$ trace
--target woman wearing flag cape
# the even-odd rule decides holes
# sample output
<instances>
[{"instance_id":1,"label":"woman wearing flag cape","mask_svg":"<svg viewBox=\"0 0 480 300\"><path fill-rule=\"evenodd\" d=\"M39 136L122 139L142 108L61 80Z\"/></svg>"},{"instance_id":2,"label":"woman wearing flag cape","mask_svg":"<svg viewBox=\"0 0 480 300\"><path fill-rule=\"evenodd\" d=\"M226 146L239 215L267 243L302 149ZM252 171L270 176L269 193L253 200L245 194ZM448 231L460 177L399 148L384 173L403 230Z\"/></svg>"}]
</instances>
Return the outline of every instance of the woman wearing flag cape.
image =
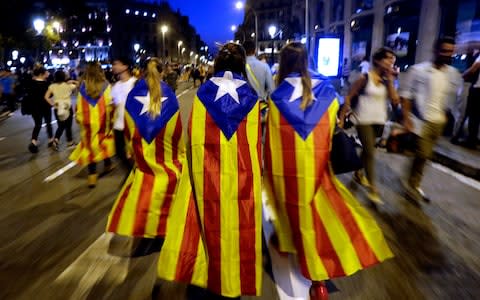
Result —
<instances>
[{"instance_id":1,"label":"woman wearing flag cape","mask_svg":"<svg viewBox=\"0 0 480 300\"><path fill-rule=\"evenodd\" d=\"M161 81L162 63L158 58L151 58L146 62L143 72L143 78L137 82L127 97L125 108L125 133L127 146L134 159L135 165L116 200L108 219L107 231L124 236L144 238L164 238L167 226L167 220L172 202L176 197L177 188L185 158L185 146L182 136L182 126L177 98L169 86Z\"/></svg>"},{"instance_id":2,"label":"woman wearing flag cape","mask_svg":"<svg viewBox=\"0 0 480 300\"><path fill-rule=\"evenodd\" d=\"M301 43L289 43L281 52L277 84L278 88L272 93L267 124L265 155L265 183L270 204L274 211L273 221L278 239L278 245L280 252L296 253L303 276L312 281L310 292L311 299L328 299L328 294L323 281L330 278L349 275L393 256L377 224L357 202L353 196L334 175L329 162L332 136L335 128L337 112L339 105L335 91L326 77L308 72L306 51Z\"/></svg>"},{"instance_id":3,"label":"woman wearing flag cape","mask_svg":"<svg viewBox=\"0 0 480 300\"><path fill-rule=\"evenodd\" d=\"M86 67L77 102L76 111L76 120L80 128L81 141L80 142L70 156L70 159L82 166L88 165L88 181L89 187L95 187L97 179L96 164L103 160L107 172L112 169L111 157L115 155L115 151L113 131L113 122L114 108L111 93L111 88L106 79L103 70L98 62L89 62Z\"/></svg>"},{"instance_id":4,"label":"woman wearing flag cape","mask_svg":"<svg viewBox=\"0 0 480 300\"><path fill-rule=\"evenodd\" d=\"M164 279L182 281L202 287L216 294L227 297L238 297L242 295L260 295L262 280L261 196L260 113L258 97L247 81L245 52L239 44L230 43L223 46L215 60L213 77L203 84L199 89L193 103L188 132L189 141L188 145L190 172L195 202L193 206L184 205L182 210L175 209L172 213L180 215L174 221L185 225L175 228L169 227L164 245L161 252L158 268L159 276ZM188 203L186 196L184 201L176 201L176 203ZM200 226L194 226L198 218ZM186 194L178 195L183 198Z\"/></svg>"}]
</instances>

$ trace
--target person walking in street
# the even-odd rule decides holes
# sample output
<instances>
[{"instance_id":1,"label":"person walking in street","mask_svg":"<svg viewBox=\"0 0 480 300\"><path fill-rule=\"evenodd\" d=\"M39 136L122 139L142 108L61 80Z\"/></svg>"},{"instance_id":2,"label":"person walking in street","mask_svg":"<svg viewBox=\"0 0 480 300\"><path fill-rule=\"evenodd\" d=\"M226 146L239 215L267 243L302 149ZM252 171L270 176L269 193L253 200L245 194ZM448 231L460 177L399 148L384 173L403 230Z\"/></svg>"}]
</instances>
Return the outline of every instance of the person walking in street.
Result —
<instances>
[{"instance_id":1,"label":"person walking in street","mask_svg":"<svg viewBox=\"0 0 480 300\"><path fill-rule=\"evenodd\" d=\"M167 221L172 203L177 199L176 193L186 155L178 101L173 90L162 80L162 61L157 58L149 58L142 69L142 75L128 95L125 105L125 125L124 129L127 145L131 152L135 165L123 186L108 217L107 232L139 239L147 238L156 241L163 241L167 227Z\"/></svg>"},{"instance_id":2,"label":"person walking in street","mask_svg":"<svg viewBox=\"0 0 480 300\"><path fill-rule=\"evenodd\" d=\"M111 88L105 77L103 70L98 62L88 62L84 72L76 107L76 120L80 127L81 141L70 156L71 160L82 166L88 165L88 185L92 188L96 186L98 176L96 166L98 162L104 161L105 168L105 172L110 172L113 168L111 159L115 154L114 136L113 132L114 110L113 100L111 94Z\"/></svg>"},{"instance_id":3,"label":"person walking in street","mask_svg":"<svg viewBox=\"0 0 480 300\"><path fill-rule=\"evenodd\" d=\"M350 63L349 63L347 58L345 58L342 65L342 81L341 83L342 87L348 87L349 85L349 79L351 71L351 68Z\"/></svg>"},{"instance_id":4,"label":"person walking in street","mask_svg":"<svg viewBox=\"0 0 480 300\"><path fill-rule=\"evenodd\" d=\"M70 80L67 82L66 74L63 70L59 70L54 73L54 82L49 86L47 91L44 96L46 101L52 106L54 107L54 111L57 121L58 126L53 143L53 148L58 151L59 149L60 139L64 131L66 131L67 142L67 146L72 147L76 145L73 139L72 129L73 117L72 100L71 98L73 93L77 88L77 81Z\"/></svg>"},{"instance_id":5,"label":"person walking in street","mask_svg":"<svg viewBox=\"0 0 480 300\"><path fill-rule=\"evenodd\" d=\"M248 40L243 43L243 44L247 57L247 62L246 67L249 84L254 88L258 95L261 102L262 110L266 108L267 100L274 88L274 84L271 72L269 66L257 59L255 55L256 51L256 47L255 42Z\"/></svg>"},{"instance_id":6,"label":"person walking in street","mask_svg":"<svg viewBox=\"0 0 480 300\"><path fill-rule=\"evenodd\" d=\"M42 126L42 122L45 121L47 133L49 138L48 147L52 147L54 142L53 135L53 131L51 123L52 114L51 111L51 106L44 98L49 86L47 79L49 75L48 71L44 67L40 66L33 69L33 78L28 89L28 94L24 100L24 105L28 106L28 110L31 114L35 124L31 138L31 142L28 147L29 151L36 154L39 150L38 145L38 137Z\"/></svg>"},{"instance_id":7,"label":"person walking in street","mask_svg":"<svg viewBox=\"0 0 480 300\"><path fill-rule=\"evenodd\" d=\"M428 203L430 200L421 187L426 161L432 157L433 148L441 134L447 121L446 110L453 105L460 94L463 83L461 75L456 69L451 66L455 45L455 39L447 36L437 40L434 45L433 61L417 64L410 67L405 79L401 85L399 94L403 99L402 105L404 113L405 128L417 134L417 145L414 158L407 175L408 179L402 182L408 196L417 202L423 200Z\"/></svg>"},{"instance_id":8,"label":"person walking in street","mask_svg":"<svg viewBox=\"0 0 480 300\"><path fill-rule=\"evenodd\" d=\"M167 235L162 252L177 253L170 255L170 259L160 260L158 269L161 278L182 281L204 288L217 295L204 296L204 299L221 299L221 297L239 297L243 295L259 296L262 290L262 212L260 134L259 118L260 112L258 97L255 91L248 83L246 68L246 55L242 46L234 43L228 43L221 48L214 64L214 76L200 87L194 100L191 116L189 121L187 154L195 204L191 209L191 213L184 223L174 228L176 234L173 239ZM188 225L200 220L200 225L194 228ZM200 260L203 254L208 260Z\"/></svg>"},{"instance_id":9,"label":"person walking in street","mask_svg":"<svg viewBox=\"0 0 480 300\"><path fill-rule=\"evenodd\" d=\"M116 155L122 163L128 174L134 166L130 158L128 158L126 150L125 131L125 118L124 114L125 110L125 105L128 95L134 86L137 80L131 73L133 65L132 61L127 57L119 57L113 61L112 70L118 81L113 85L111 93L115 107L115 118L113 127L115 140Z\"/></svg>"},{"instance_id":10,"label":"person walking in street","mask_svg":"<svg viewBox=\"0 0 480 300\"><path fill-rule=\"evenodd\" d=\"M354 173L354 179L360 184L368 189L368 199L377 205L383 203L376 187L375 164L375 152L376 138L382 134L384 125L388 117L387 106L387 102L389 98L394 108L401 102L393 84L395 72L394 68L395 56L393 51L388 48L380 48L373 54L373 67L367 74L362 74L358 80L353 84L346 98L340 114L340 127L343 127L343 123L349 110L353 109L353 116L356 120L356 128L363 148L362 153L362 159L366 177L361 170ZM352 103L352 99L357 99L354 104Z\"/></svg>"},{"instance_id":11,"label":"person walking in street","mask_svg":"<svg viewBox=\"0 0 480 300\"><path fill-rule=\"evenodd\" d=\"M6 107L5 111L1 113L1 116L9 116L13 115L13 114L16 109L16 98L14 90L15 90L16 80L14 76L9 68L0 71L0 83L2 87L2 100L6 102Z\"/></svg>"},{"instance_id":12,"label":"person walking in street","mask_svg":"<svg viewBox=\"0 0 480 300\"><path fill-rule=\"evenodd\" d=\"M329 162L329 156L339 103L334 88L326 77L309 71L307 65L307 51L301 43L295 42L286 45L281 51L277 84L277 88L271 95L266 137L264 181L270 205L273 209L273 223L275 228L277 244L280 252L296 253L302 275L312 282L310 290L310 300L328 299L328 293L323 281L332 278L350 275L358 271L381 262L393 256L378 226L365 209L360 206L355 198L335 176Z\"/></svg>"},{"instance_id":13,"label":"person walking in street","mask_svg":"<svg viewBox=\"0 0 480 300\"><path fill-rule=\"evenodd\" d=\"M171 89L175 92L177 88L178 74L172 67L171 65L167 64L166 67L166 69L163 75L164 75L164 81L169 85Z\"/></svg>"},{"instance_id":14,"label":"person walking in street","mask_svg":"<svg viewBox=\"0 0 480 300\"><path fill-rule=\"evenodd\" d=\"M368 56L364 56L364 57L359 65L361 75L362 74L367 74L370 70L370 63L368 59Z\"/></svg>"},{"instance_id":15,"label":"person walking in street","mask_svg":"<svg viewBox=\"0 0 480 300\"><path fill-rule=\"evenodd\" d=\"M466 118L468 118L468 136L466 142L463 144L467 147L472 149L476 149L478 142L478 138L480 122L480 54L476 59L472 66L464 72L463 77L465 80L471 77L474 77L473 82L469 91L467 101L466 114Z\"/></svg>"}]
</instances>

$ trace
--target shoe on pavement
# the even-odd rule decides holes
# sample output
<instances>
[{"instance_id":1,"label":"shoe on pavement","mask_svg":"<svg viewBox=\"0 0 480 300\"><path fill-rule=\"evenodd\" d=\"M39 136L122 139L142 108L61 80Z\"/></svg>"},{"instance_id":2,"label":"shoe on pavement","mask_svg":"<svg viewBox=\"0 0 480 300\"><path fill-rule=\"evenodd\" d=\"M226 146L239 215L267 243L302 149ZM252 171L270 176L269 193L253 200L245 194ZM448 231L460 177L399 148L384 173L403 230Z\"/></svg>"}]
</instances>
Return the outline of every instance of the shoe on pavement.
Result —
<instances>
[{"instance_id":1,"label":"shoe on pavement","mask_svg":"<svg viewBox=\"0 0 480 300\"><path fill-rule=\"evenodd\" d=\"M69 149L73 148L78 144L74 141L71 141L67 143L67 148Z\"/></svg>"},{"instance_id":2,"label":"shoe on pavement","mask_svg":"<svg viewBox=\"0 0 480 300\"><path fill-rule=\"evenodd\" d=\"M356 182L360 185L366 188L370 188L371 186L368 180L365 175L361 172L356 171L353 176L354 181Z\"/></svg>"},{"instance_id":3,"label":"shoe on pavement","mask_svg":"<svg viewBox=\"0 0 480 300\"><path fill-rule=\"evenodd\" d=\"M379 205L383 205L384 203L377 192L373 191L369 191L367 195L368 199L375 204Z\"/></svg>"},{"instance_id":4,"label":"shoe on pavement","mask_svg":"<svg viewBox=\"0 0 480 300\"><path fill-rule=\"evenodd\" d=\"M30 143L28 147L29 151L32 153L38 153L39 150L37 145L33 144L35 143Z\"/></svg>"},{"instance_id":5,"label":"shoe on pavement","mask_svg":"<svg viewBox=\"0 0 480 300\"><path fill-rule=\"evenodd\" d=\"M431 201L430 199L420 187L415 188L416 191L420 196L423 201L427 203L430 203Z\"/></svg>"},{"instance_id":6,"label":"shoe on pavement","mask_svg":"<svg viewBox=\"0 0 480 300\"><path fill-rule=\"evenodd\" d=\"M416 188L411 185L407 181L403 180L401 180L402 185L406 193L407 197L408 197L418 203L423 199L422 195L419 192L418 188Z\"/></svg>"},{"instance_id":7,"label":"shoe on pavement","mask_svg":"<svg viewBox=\"0 0 480 300\"><path fill-rule=\"evenodd\" d=\"M97 178L98 180L98 175L96 174L92 174L88 175L88 187L90 188L94 188L96 186Z\"/></svg>"}]
</instances>

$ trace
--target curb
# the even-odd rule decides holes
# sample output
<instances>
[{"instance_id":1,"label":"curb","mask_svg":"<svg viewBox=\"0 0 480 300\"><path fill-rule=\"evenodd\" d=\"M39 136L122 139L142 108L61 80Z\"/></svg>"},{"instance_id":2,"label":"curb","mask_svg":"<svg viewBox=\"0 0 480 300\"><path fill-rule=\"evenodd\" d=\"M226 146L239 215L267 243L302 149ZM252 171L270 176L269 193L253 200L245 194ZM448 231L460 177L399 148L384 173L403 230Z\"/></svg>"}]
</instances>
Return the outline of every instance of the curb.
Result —
<instances>
[{"instance_id":1,"label":"curb","mask_svg":"<svg viewBox=\"0 0 480 300\"><path fill-rule=\"evenodd\" d=\"M474 179L480 181L480 168L473 167L460 161L454 159L438 150L434 150L433 161L445 166L461 174Z\"/></svg>"}]
</instances>

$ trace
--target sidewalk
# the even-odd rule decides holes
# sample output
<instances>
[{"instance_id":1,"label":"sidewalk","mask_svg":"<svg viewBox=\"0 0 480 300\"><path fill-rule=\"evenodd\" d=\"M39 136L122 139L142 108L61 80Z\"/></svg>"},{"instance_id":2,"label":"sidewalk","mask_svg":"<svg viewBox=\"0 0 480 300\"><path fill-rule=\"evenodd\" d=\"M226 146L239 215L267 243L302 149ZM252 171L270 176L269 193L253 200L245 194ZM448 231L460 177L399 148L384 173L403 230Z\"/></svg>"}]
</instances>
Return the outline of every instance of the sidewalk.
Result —
<instances>
[{"instance_id":1,"label":"sidewalk","mask_svg":"<svg viewBox=\"0 0 480 300\"><path fill-rule=\"evenodd\" d=\"M433 161L441 164L459 173L472 178L480 181L480 148L477 148L477 150L473 150L460 146L454 145L449 142L449 138L445 137L441 137L434 151L434 156Z\"/></svg>"}]
</instances>

